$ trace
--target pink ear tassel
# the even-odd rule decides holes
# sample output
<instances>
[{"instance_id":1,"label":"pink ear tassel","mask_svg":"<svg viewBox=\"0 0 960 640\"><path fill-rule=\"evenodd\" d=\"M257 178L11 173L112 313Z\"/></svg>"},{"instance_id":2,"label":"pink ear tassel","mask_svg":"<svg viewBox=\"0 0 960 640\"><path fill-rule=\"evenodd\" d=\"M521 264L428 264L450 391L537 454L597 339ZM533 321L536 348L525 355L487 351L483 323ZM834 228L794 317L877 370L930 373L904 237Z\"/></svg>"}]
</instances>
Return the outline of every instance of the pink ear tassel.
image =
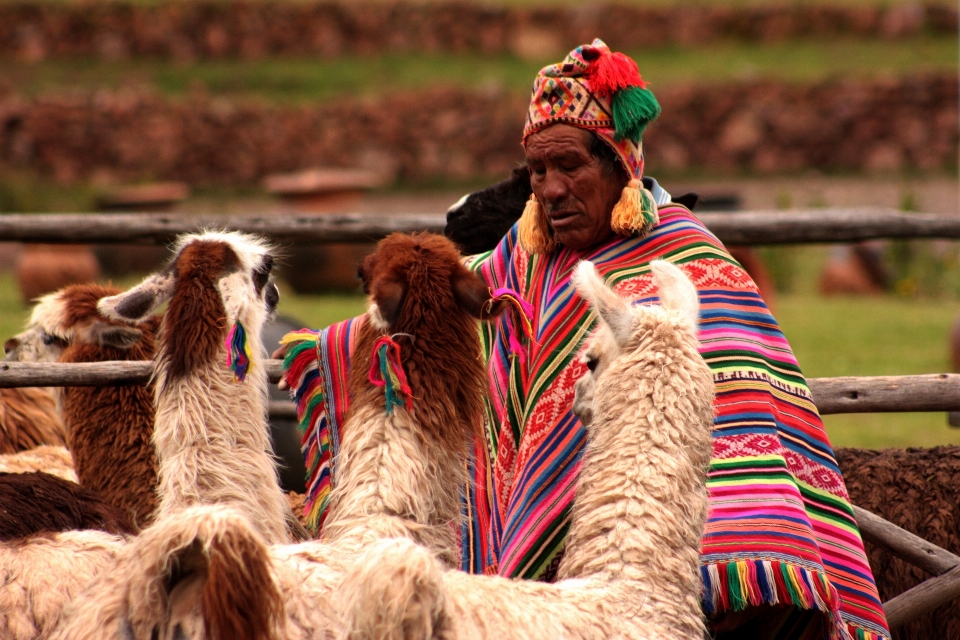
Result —
<instances>
[{"instance_id":1,"label":"pink ear tassel","mask_svg":"<svg viewBox=\"0 0 960 640\"><path fill-rule=\"evenodd\" d=\"M507 288L499 288L491 293L492 299L494 301L507 303L509 307L506 318L509 348L511 353L518 356L522 363L526 361L526 350L520 340L521 336L528 345L534 341L534 333L532 323L534 309L532 305L526 301L514 290Z\"/></svg>"}]
</instances>

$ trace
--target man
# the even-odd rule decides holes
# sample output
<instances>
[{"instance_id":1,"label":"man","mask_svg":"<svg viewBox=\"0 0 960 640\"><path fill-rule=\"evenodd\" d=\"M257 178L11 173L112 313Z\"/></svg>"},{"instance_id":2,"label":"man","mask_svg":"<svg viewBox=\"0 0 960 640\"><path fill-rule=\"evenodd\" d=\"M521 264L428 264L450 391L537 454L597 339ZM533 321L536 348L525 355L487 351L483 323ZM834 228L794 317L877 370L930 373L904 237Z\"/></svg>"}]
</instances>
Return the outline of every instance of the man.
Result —
<instances>
[{"instance_id":1,"label":"man","mask_svg":"<svg viewBox=\"0 0 960 640\"><path fill-rule=\"evenodd\" d=\"M647 264L654 259L666 259L680 266L697 286L701 302L700 351L714 373L716 383L714 453L708 477L710 511L702 545L703 604L716 636L779 638L889 638L889 633L840 474L816 409L790 348L749 277L689 211L643 189L642 131L660 110L631 60L597 40L571 52L563 62L543 68L535 81L523 139L533 194L520 220L493 251L466 261L492 288L510 287L533 306L534 339L522 359L511 352L508 322L481 329L490 378L486 439L474 447L472 485L465 488L466 522L462 530L462 568L472 572L533 579L551 579L562 553L586 432L571 412L575 382L586 370L579 357L595 320L568 280L579 260L590 259L608 282L640 304L656 299ZM306 416L305 451L311 474L309 503L316 522L321 518L346 397L336 385L348 366L353 320L321 331L308 355L320 360L315 378L300 374L293 382L302 408L321 395L324 408Z\"/></svg>"}]
</instances>

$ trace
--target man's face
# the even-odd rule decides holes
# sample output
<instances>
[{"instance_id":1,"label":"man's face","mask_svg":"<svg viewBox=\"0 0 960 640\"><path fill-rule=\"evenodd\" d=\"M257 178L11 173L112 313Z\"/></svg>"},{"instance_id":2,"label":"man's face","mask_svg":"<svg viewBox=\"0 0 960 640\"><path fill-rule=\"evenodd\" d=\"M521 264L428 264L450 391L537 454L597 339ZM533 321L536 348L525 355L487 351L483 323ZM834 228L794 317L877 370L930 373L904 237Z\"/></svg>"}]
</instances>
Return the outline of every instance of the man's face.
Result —
<instances>
[{"instance_id":1,"label":"man's face","mask_svg":"<svg viewBox=\"0 0 960 640\"><path fill-rule=\"evenodd\" d=\"M585 249L600 243L613 235L610 224L612 210L627 182L624 171L610 171L602 161L589 153L593 135L587 131L570 125L554 124L527 137L525 152L534 193L544 209L556 241L574 249Z\"/></svg>"}]
</instances>

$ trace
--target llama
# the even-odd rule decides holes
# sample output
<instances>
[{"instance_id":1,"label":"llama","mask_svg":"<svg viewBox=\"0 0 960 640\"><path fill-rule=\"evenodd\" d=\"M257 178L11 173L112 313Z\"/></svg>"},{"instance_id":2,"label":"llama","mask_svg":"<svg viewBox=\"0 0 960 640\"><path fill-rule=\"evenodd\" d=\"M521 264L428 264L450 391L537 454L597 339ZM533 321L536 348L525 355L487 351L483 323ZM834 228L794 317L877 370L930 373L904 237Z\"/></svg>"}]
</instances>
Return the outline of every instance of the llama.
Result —
<instances>
[{"instance_id":1,"label":"llama","mask_svg":"<svg viewBox=\"0 0 960 640\"><path fill-rule=\"evenodd\" d=\"M14 454L0 454L0 472L9 473L19 473L44 472L74 483L78 482L72 456L66 448L61 446L44 445Z\"/></svg>"},{"instance_id":2,"label":"llama","mask_svg":"<svg viewBox=\"0 0 960 640\"><path fill-rule=\"evenodd\" d=\"M461 265L456 247L445 238L432 234L392 235L380 242L375 253L364 259L359 271L369 298L368 320L359 330L350 379L352 404L340 436L342 443L337 459L338 473L323 531L323 539L343 545L351 541L361 546L381 537L408 537L430 548L452 567L458 563L455 526L461 519L460 489L467 480L465 463L473 436L482 433L483 393L486 378L476 320L494 318L506 309L506 303L493 297L481 279ZM384 390L370 383L369 374L378 345L393 338L399 346L399 365L409 381L408 404L392 407L386 404Z\"/></svg>"},{"instance_id":3,"label":"llama","mask_svg":"<svg viewBox=\"0 0 960 640\"><path fill-rule=\"evenodd\" d=\"M109 503L125 511L140 526L150 523L157 504L157 461L152 441L154 418L153 391L151 387L134 385L114 387L68 387L55 390L80 484L96 493ZM159 317L148 317L136 326L106 317L97 310L99 299L119 294L121 290L114 287L90 283L69 286L41 298L33 310L28 328L6 343L7 358L22 361L57 361L63 363L84 363L119 360L126 361L152 360L155 351L154 341L159 322Z\"/></svg>"},{"instance_id":4,"label":"llama","mask_svg":"<svg viewBox=\"0 0 960 640\"><path fill-rule=\"evenodd\" d=\"M706 633L700 606L699 547L707 509L705 477L711 449L713 383L710 371L699 354L696 333L698 306L696 289L677 267L658 261L650 263L663 307L632 306L606 286L591 263L581 263L573 279L578 291L598 313L601 323L584 358L590 373L577 383L575 409L589 429L589 438L558 584L547 584L445 571L430 552L406 540L383 540L370 547L344 579L345 636L351 638L473 638L494 637L541 638L701 638Z\"/></svg>"},{"instance_id":5,"label":"llama","mask_svg":"<svg viewBox=\"0 0 960 640\"><path fill-rule=\"evenodd\" d=\"M176 517L187 505L221 501L237 506L257 528L257 538L269 542L288 542L285 499L279 487L270 455L265 418L266 379L259 333L263 321L275 307L279 296L270 278L272 260L265 245L253 237L229 233L207 233L182 237L173 263L131 291L94 301L106 318L126 324L145 321L159 304L170 301L160 330L155 383L157 422L154 438L160 463L158 516ZM48 634L64 613L63 608L88 583L96 586L106 581L101 571L108 566L119 572L124 540L95 531L81 538L70 532L0 546L0 568L7 574L0 584L0 602L15 602L17 617L32 620L23 633L9 634L16 640L36 637L37 633ZM49 564L32 565L32 553L20 554L19 550L51 545L71 551L60 558L60 571L69 571L72 579L62 588L50 588ZM228 320L250 328L246 346L239 340L236 358L248 367L232 371L223 365Z\"/></svg>"},{"instance_id":6,"label":"llama","mask_svg":"<svg viewBox=\"0 0 960 640\"><path fill-rule=\"evenodd\" d=\"M274 629L268 637L327 637L338 627L333 598L343 575L359 547L384 536L404 536L427 545L449 565L455 563L454 525L460 519L459 485L465 481L467 446L481 424L484 371L475 320L493 318L508 308L505 301L493 298L485 283L462 266L456 249L448 240L432 234L394 235L382 241L359 269L369 296L369 318L359 330L350 383L353 396L338 458L338 479L321 541L270 547L242 515L220 506L197 507L162 519L130 545L131 570L118 570L79 599L56 638L94 638L105 629L131 628L135 638L167 637L179 623L188 638L217 637L215 633L240 615L261 621L277 617L272 605L274 586L282 594L281 621L252 627ZM406 373L412 405L387 406L385 390L368 379L376 343L386 335L405 340L395 363ZM238 588L214 603L218 571L232 575ZM225 540L247 550L242 554L216 551ZM242 594L240 589L252 590L256 597ZM190 567L174 573L171 567Z\"/></svg>"},{"instance_id":7,"label":"llama","mask_svg":"<svg viewBox=\"0 0 960 640\"><path fill-rule=\"evenodd\" d=\"M123 322L142 322L164 303L169 303L159 331L154 382L156 417L153 439L159 462L159 514L168 514L196 504L232 504L249 517L269 544L290 542L289 526L296 522L279 487L266 420L267 380L260 329L275 310L280 295L270 276L274 261L268 245L258 237L230 232L207 232L180 237L174 249L175 256L168 266L129 291L101 299L96 306L105 317Z\"/></svg>"},{"instance_id":8,"label":"llama","mask_svg":"<svg viewBox=\"0 0 960 640\"><path fill-rule=\"evenodd\" d=\"M0 389L0 454L13 454L46 445L66 447L66 436L63 424L57 412L53 397L42 388L20 388Z\"/></svg>"},{"instance_id":9,"label":"llama","mask_svg":"<svg viewBox=\"0 0 960 640\"><path fill-rule=\"evenodd\" d=\"M25 538L40 532L53 532L84 529L94 529L116 534L131 534L135 532L134 525L126 513L104 501L95 493L73 482L42 472L27 473L0 473L0 513L14 516L0 518L0 542Z\"/></svg>"}]
</instances>

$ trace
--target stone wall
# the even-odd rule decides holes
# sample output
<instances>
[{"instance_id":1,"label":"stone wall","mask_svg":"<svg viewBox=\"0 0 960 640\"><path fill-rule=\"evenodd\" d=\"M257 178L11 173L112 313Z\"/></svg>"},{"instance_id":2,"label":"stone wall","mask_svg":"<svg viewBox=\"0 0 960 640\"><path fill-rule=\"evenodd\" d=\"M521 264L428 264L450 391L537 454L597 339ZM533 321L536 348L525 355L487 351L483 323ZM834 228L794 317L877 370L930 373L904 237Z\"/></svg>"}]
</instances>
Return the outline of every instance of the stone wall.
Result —
<instances>
[{"instance_id":1,"label":"stone wall","mask_svg":"<svg viewBox=\"0 0 960 640\"><path fill-rule=\"evenodd\" d=\"M316 166L357 166L381 171L387 178L418 182L504 175L522 156L519 143L526 107L525 95L432 89L369 100L344 99L316 106L284 107L253 103L232 103L199 95L178 101L143 93L98 93L82 96L0 97L0 167L34 172L67 183L88 180L178 179L197 184L253 184L269 173ZM958 82L956 76L933 76L898 80L797 85L765 82L667 88L657 91L664 113L644 134L648 170L697 170L781 174L813 169L828 171L943 170L957 165L958 123Z\"/></svg>"},{"instance_id":2,"label":"stone wall","mask_svg":"<svg viewBox=\"0 0 960 640\"><path fill-rule=\"evenodd\" d=\"M599 35L615 48L629 50L673 44L687 46L725 39L769 42L792 38L843 36L896 38L923 33L956 34L958 19L957 4L942 1L888 6L818 6L813 3L736 8L717 6L644 7L595 2L576 7L499 7L455 1L433 3L377 2L279 2L202 0L148 4L85 0L70 2L0 2L0 54L34 62L48 57L86 55L114 59L137 56L168 57L181 60L234 57L253 59L275 54L330 57L348 54L376 54L388 52L454 52L511 53L524 57L556 56Z\"/></svg>"}]
</instances>

